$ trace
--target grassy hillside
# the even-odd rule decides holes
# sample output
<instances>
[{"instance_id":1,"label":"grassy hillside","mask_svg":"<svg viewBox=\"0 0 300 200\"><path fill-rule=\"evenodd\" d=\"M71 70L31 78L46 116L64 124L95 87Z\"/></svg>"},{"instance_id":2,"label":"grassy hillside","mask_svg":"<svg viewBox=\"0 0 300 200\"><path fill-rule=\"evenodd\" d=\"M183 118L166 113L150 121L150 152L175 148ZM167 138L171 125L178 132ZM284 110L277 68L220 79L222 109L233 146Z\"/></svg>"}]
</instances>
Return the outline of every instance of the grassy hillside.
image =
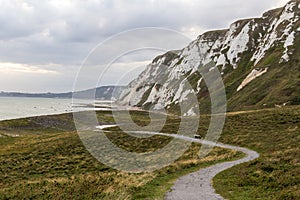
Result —
<instances>
[{"instance_id":1,"label":"grassy hillside","mask_svg":"<svg viewBox=\"0 0 300 200\"><path fill-rule=\"evenodd\" d=\"M182 175L219 162L242 157L240 153L217 148L206 158L199 160L197 154L200 146L195 144L180 158L170 166L152 173L133 174L118 172L98 162L87 152L73 128L71 115L40 117L0 122L0 135L21 135L17 137L8 136L0 137L0 158L1 162L0 169L0 199L50 199L159 199L163 199L164 194L172 185L175 180ZM213 181L216 191L228 199L279 199L300 199L300 152L298 147L300 143L300 106L231 113L228 114L221 142L250 148L260 153L260 158L255 161L237 166L218 175ZM112 132L106 134L115 144L129 151L141 152L152 151L163 146L170 139L160 136L149 139L135 139L123 133L118 128L111 128ZM139 124L147 124L149 118L146 112L133 112L132 117ZM171 117L164 128L165 132L177 131L179 119ZM199 129L200 134L205 133L209 120L209 116L202 116ZM112 117L106 112L97 114L102 123L112 122Z\"/></svg>"},{"instance_id":2,"label":"grassy hillside","mask_svg":"<svg viewBox=\"0 0 300 200\"><path fill-rule=\"evenodd\" d=\"M162 199L166 191L171 187L173 182L180 176L218 162L233 159L237 159L243 156L241 153L217 148L204 160L197 160L197 153L200 147L199 145L193 145L183 156L170 166L152 173L135 174L119 172L100 163L90 155L82 144L74 128L71 115L66 114L65 115L38 117L14 120L0 122L0 163L0 199ZM107 135L115 144L129 151L142 152L155 150L169 140L165 137L153 137L152 139L130 140L133 138L116 129ZM149 119L147 114L143 112L133 112L133 119L138 123L143 124ZM106 112L97 114L99 119L102 123L112 122L112 117ZM172 127L176 127L177 119L171 119L164 131L171 131ZM18 137L11 137L18 135Z\"/></svg>"},{"instance_id":3,"label":"grassy hillside","mask_svg":"<svg viewBox=\"0 0 300 200\"><path fill-rule=\"evenodd\" d=\"M280 62L284 49L283 44L278 44L267 51L263 59L255 66L254 63L251 59L253 52L252 50L245 51L241 56L241 58L236 69L233 69L232 65L227 65L224 71L223 80L225 87L228 102L227 106L229 111L249 110L256 109L273 108L277 105L300 105L300 86L299 88L300 80L300 72L299 68L300 64L300 48L298 44L300 43L300 37L296 36L294 41L293 52L288 62ZM202 90L199 94L200 109L204 112L209 113L210 103L210 99L208 91L204 82L203 81L201 86ZM252 81L238 92L237 89L239 86L252 70L257 68L268 69L266 73ZM197 84L197 80L190 80L190 84L194 85ZM255 32L252 34L259 34Z\"/></svg>"},{"instance_id":4,"label":"grassy hillside","mask_svg":"<svg viewBox=\"0 0 300 200\"><path fill-rule=\"evenodd\" d=\"M214 186L217 192L221 194L228 199L237 199L241 200L260 199L280 200L285 199L293 200L300 199L300 152L299 148L300 140L300 106L277 109L270 109L239 114L229 114L227 120L221 142L228 143L253 149L260 153L258 160L248 163L242 164L226 171L218 175L214 178Z\"/></svg>"},{"instance_id":5,"label":"grassy hillside","mask_svg":"<svg viewBox=\"0 0 300 200\"><path fill-rule=\"evenodd\" d=\"M254 68L249 61L248 56L249 52L246 52L238 68L227 73L224 79L227 94L229 110L245 110L257 108L271 108L275 106L275 104L281 105L285 103L289 105L300 105L299 97L300 93L299 85L300 81L299 58L300 51L298 45L295 45L296 48L289 62L285 63L280 63L280 59L283 47L279 45L270 50L265 57L255 68L268 68L268 72L254 80L241 90L237 92L236 89L246 77ZM297 37L295 42L299 44L299 37Z\"/></svg>"}]
</instances>

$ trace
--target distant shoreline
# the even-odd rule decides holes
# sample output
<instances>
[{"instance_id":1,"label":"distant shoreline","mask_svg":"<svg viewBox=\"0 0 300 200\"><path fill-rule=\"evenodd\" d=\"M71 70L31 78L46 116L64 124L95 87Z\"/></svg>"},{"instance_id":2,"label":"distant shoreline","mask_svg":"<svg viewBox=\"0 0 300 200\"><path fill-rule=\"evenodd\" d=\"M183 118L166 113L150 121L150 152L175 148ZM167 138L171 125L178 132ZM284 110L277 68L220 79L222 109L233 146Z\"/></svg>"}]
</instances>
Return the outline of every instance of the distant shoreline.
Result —
<instances>
[{"instance_id":1,"label":"distant shoreline","mask_svg":"<svg viewBox=\"0 0 300 200\"><path fill-rule=\"evenodd\" d=\"M39 98L64 98L71 99L73 98L86 99L93 96L98 100L109 100L114 97L118 96L125 87L126 86L100 86L100 87L74 92L74 91L59 93L46 92L44 93L36 93L16 92L3 92L5 91L0 92L0 97L20 97Z\"/></svg>"},{"instance_id":2,"label":"distant shoreline","mask_svg":"<svg viewBox=\"0 0 300 200\"><path fill-rule=\"evenodd\" d=\"M75 102L71 99L55 98L57 99L49 98L42 98L20 97L0 97L0 111L1 109L0 117L0 121L4 121L11 120L28 118L35 117L53 115L57 115L77 112L86 111L107 111L111 110L110 101L104 100L95 100L93 101L85 99L75 99Z\"/></svg>"},{"instance_id":3,"label":"distant shoreline","mask_svg":"<svg viewBox=\"0 0 300 200\"><path fill-rule=\"evenodd\" d=\"M38 115L26 116L22 117L14 118L0 119L0 122L6 121L17 120L30 118L41 117L53 116L67 114L72 114L73 112L71 111L69 112L56 113L44 114Z\"/></svg>"},{"instance_id":4,"label":"distant shoreline","mask_svg":"<svg viewBox=\"0 0 300 200\"><path fill-rule=\"evenodd\" d=\"M61 114L87 110L92 109L88 107L82 106L92 103L88 100L84 100L80 99L73 101L71 99L55 98L56 99L50 98L41 98L21 97L23 98L17 97L0 97L0 121L8 120L19 119L30 117Z\"/></svg>"}]
</instances>

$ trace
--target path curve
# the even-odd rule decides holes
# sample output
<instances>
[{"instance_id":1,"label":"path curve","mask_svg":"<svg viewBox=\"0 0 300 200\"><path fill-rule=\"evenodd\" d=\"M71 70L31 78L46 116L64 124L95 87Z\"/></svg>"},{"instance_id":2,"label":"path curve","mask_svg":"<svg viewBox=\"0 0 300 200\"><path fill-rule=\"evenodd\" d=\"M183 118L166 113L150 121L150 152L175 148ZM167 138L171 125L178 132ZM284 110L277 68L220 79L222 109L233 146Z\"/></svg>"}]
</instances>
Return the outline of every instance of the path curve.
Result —
<instances>
[{"instance_id":1,"label":"path curve","mask_svg":"<svg viewBox=\"0 0 300 200\"><path fill-rule=\"evenodd\" d=\"M176 181L170 192L166 193L165 200L220 200L224 198L221 195L217 194L211 183L214 176L221 172L234 166L239 164L251 161L259 157L259 154L255 151L245 148L219 143L209 141L205 140L196 139L185 136L173 134L160 133L156 132L132 131L135 133L156 135L169 136L197 143L209 145L238 151L245 153L247 156L243 158L238 160L225 162L221 163L205 168L199 170L199 171L183 176Z\"/></svg>"},{"instance_id":2,"label":"path curve","mask_svg":"<svg viewBox=\"0 0 300 200\"><path fill-rule=\"evenodd\" d=\"M170 134L158 132L134 131L130 131L130 132L138 134L161 135L164 136L172 137L188 141L212 146L217 147L239 151L244 153L248 156L238 160L225 162L213 165L209 167L201 169L199 171L188 174L179 178L169 192L165 195L165 200L221 200L224 198L222 196L216 193L211 183L214 176L221 172L234 166L239 164L251 161L259 157L259 154L255 151L246 148L215 142L199 139L197 139L181 135L174 134ZM116 126L118 125L104 125L96 127L99 129L103 129Z\"/></svg>"}]
</instances>

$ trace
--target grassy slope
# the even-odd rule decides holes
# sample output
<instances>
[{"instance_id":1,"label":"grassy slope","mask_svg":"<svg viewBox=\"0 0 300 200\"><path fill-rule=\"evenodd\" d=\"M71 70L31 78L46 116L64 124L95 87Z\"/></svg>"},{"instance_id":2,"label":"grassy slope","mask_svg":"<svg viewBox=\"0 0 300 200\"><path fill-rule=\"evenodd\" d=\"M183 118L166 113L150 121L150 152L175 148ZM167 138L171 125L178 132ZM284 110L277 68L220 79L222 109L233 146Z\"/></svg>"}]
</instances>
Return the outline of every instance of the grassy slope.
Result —
<instances>
[{"instance_id":1,"label":"grassy slope","mask_svg":"<svg viewBox=\"0 0 300 200\"><path fill-rule=\"evenodd\" d=\"M199 149L199 145L193 145L183 156L170 166L152 173L137 174L123 173L109 168L95 160L87 151L82 144L78 136L74 131L71 115L61 115L57 116L39 117L0 122L0 135L7 135L19 134L21 137L0 137L0 199L47 199L51 198L56 199L162 199L165 193L179 176L209 165L222 161L240 158L243 154L216 148L205 160L197 160L197 153ZM145 151L154 150L159 147L163 138L159 137L155 137L150 141L148 147L143 141L133 140L128 140L130 137L123 134L118 130L114 130L109 136L115 143L121 147L130 151L145 152ZM142 124L148 121L148 115L141 112L134 112L133 117L136 122ZM109 113L98 114L100 121L106 123L113 121ZM178 120L169 120L170 126L166 126L165 131L171 131ZM122 141L126 141L123 145Z\"/></svg>"},{"instance_id":2,"label":"grassy slope","mask_svg":"<svg viewBox=\"0 0 300 200\"><path fill-rule=\"evenodd\" d=\"M162 199L165 193L176 179L182 175L208 165L224 160L241 157L241 154L220 149L215 149L206 160L199 161L197 157L198 145L194 145L175 163L168 167L153 173L137 174L121 173L106 167L91 157L82 145L77 135L70 128L64 132L60 129L43 128L49 121L47 117L43 120L39 119L40 126L35 124L35 118L31 119L16 120L0 123L0 133L21 133L23 137L14 138L6 137L0 139L0 157L2 165L0 167L0 198L46 198L50 197L84 199L92 198L105 199ZM259 152L261 156L258 160L237 166L216 176L214 180L214 185L218 193L229 199L300 199L299 189L300 185L300 153L298 147L300 143L300 106L294 106L278 109L266 109L258 111L238 112L228 114L223 134L220 140L221 142L250 148ZM140 152L149 151L148 146L154 150L167 141L165 137L154 137L150 146L145 145L145 141L131 140L117 129L116 128L109 136L116 144L127 150ZM148 118L145 113L135 112L133 118L137 123L147 124ZM165 133L177 129L178 119L170 119L164 129ZM202 116L199 131L200 135L206 132L209 116ZM99 119L108 122L112 120L110 116L100 114ZM64 126L69 117L61 114L57 119L65 119ZM62 124L51 122L58 127Z\"/></svg>"},{"instance_id":3,"label":"grassy slope","mask_svg":"<svg viewBox=\"0 0 300 200\"><path fill-rule=\"evenodd\" d=\"M225 86L228 102L228 110L233 111L257 109L270 108L274 108L276 104L280 105L286 103L289 105L300 105L300 89L299 85L300 81L300 72L299 68L300 64L300 37L298 33L295 38L294 45L289 49L293 52L290 56L289 62L280 62L281 58L285 49L281 43L278 43L267 51L265 56L259 63L254 66L254 62L251 59L253 52L253 48L255 49L258 43L253 44L249 43L250 50L243 52L240 56L237 68L233 70L232 66L227 65L224 71L223 79ZM237 88L252 70L258 68L268 68L268 72L252 81L237 93ZM209 95L204 82L202 82L199 97L200 107L202 112L209 113L210 103ZM261 30L257 30L250 33L251 38L256 40ZM270 15L274 17L279 15L282 9L277 9L277 11ZM298 22L292 27L295 31L300 26L300 22ZM190 80L190 84L192 85L196 84L197 80ZM263 23L264 19L256 19L258 23Z\"/></svg>"},{"instance_id":4,"label":"grassy slope","mask_svg":"<svg viewBox=\"0 0 300 200\"><path fill-rule=\"evenodd\" d=\"M223 142L250 148L260 152L260 158L256 161L240 165L226 171L218 175L214 179L214 185L218 193L222 194L226 199L238 199L242 200L249 199L300 199L300 153L299 149L300 139L300 106L292 107L277 109L268 109L260 111L255 111L242 114L232 114L228 116L225 128L221 140Z\"/></svg>"},{"instance_id":5,"label":"grassy slope","mask_svg":"<svg viewBox=\"0 0 300 200\"><path fill-rule=\"evenodd\" d=\"M254 80L237 93L236 89L242 81L251 71L254 67L246 67L243 62L240 64L238 69L231 72L226 76L228 76L225 80L228 102L229 110L244 110L256 108L262 108L267 107L272 108L276 104L288 103L290 105L299 105L300 102L298 98L300 94L299 85L300 80L299 61L299 48L295 49L294 53L291 57L291 62L278 64L282 53L282 46L278 46L267 53L267 56L254 68L263 68L268 67L268 72ZM239 72L239 68L244 69L248 71L241 73ZM299 36L297 39L297 43L299 43ZM232 83L228 82L227 79L233 82ZM247 63L247 58L244 62Z\"/></svg>"}]
</instances>

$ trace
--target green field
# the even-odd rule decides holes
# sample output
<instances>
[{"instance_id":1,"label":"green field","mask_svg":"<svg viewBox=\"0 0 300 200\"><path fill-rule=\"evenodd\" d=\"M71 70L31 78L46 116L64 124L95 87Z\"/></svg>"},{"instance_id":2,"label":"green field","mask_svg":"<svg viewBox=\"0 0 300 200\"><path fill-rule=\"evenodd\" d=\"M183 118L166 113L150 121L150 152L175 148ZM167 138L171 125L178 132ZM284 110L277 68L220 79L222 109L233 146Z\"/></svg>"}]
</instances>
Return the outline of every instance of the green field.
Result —
<instances>
[{"instance_id":1,"label":"green field","mask_svg":"<svg viewBox=\"0 0 300 200\"><path fill-rule=\"evenodd\" d=\"M182 175L219 162L229 160L241 158L244 154L237 152L215 148L205 160L199 160L197 156L200 146L195 144L180 158L170 166L151 173L144 173L136 174L119 172L102 164L90 155L81 142L74 128L72 117L69 113L64 115L37 117L0 122L0 132L3 137L0 138L0 152L1 156L0 177L0 199L113 199L162 199L165 193L172 185L175 180ZM134 139L130 136L127 136L118 129L112 127L112 131L106 135L117 145L129 151L140 152L153 151L162 146L170 140L168 137L156 136L150 139ZM149 119L148 114L144 112L134 112L132 115L137 124L146 124ZM169 119L164 131L175 130L179 121L176 119ZM105 113L98 113L99 120L103 123L111 123L112 119L106 111ZM19 135L19 137L10 137L15 135Z\"/></svg>"},{"instance_id":2,"label":"green field","mask_svg":"<svg viewBox=\"0 0 300 200\"><path fill-rule=\"evenodd\" d=\"M0 158L1 162L0 169L0 199L163 199L164 195L170 188L175 180L185 174L216 163L240 158L244 156L242 153L216 148L205 158L201 160L198 159L199 144L194 144L175 162L171 165L155 172L137 174L120 172L103 165L90 155L81 142L74 128L72 115L68 114L38 117L6 121L0 122ZM260 153L261 157L255 161L237 166L217 175L213 181L216 191L228 199L300 199L299 189L300 171L299 153L300 135L300 107L293 107L255 111L248 111L244 113L229 113L226 122L221 142L250 148ZM157 136L145 139L137 139L127 135L117 128L112 128L106 135L118 146L132 152L144 152L155 151L169 142L169 137ZM177 131L180 119L170 116L162 132L171 133ZM132 112L132 118L137 124L146 125L150 120L147 112ZM109 112L98 112L99 123L105 124L114 122ZM202 136L208 128L209 116L201 116L199 132Z\"/></svg>"},{"instance_id":3,"label":"green field","mask_svg":"<svg viewBox=\"0 0 300 200\"><path fill-rule=\"evenodd\" d=\"M272 200L276 199L280 200L285 199L293 200L300 199L300 107L296 106L276 109L269 109L258 111L254 111L242 114L236 114L228 115L227 122L225 126L224 132L220 141L226 143L250 148L260 153L260 157L255 161L239 165L217 175L214 179L214 185L218 193L228 199L239 199L243 200L252 199L268 199Z\"/></svg>"}]
</instances>

